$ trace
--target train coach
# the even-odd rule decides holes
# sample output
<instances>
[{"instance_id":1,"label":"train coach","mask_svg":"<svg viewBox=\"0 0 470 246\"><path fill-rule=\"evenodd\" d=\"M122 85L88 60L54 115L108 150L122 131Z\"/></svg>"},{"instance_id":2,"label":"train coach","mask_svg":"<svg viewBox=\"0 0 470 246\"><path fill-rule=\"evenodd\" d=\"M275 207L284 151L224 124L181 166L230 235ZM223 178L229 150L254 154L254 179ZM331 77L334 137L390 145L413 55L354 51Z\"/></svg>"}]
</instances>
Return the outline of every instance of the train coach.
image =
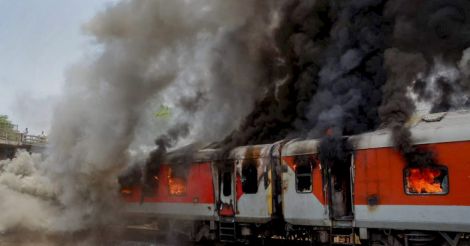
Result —
<instances>
[{"instance_id":1,"label":"train coach","mask_svg":"<svg viewBox=\"0 0 470 246\"><path fill-rule=\"evenodd\" d=\"M325 244L416 245L469 245L470 219L470 196L467 190L470 185L470 112L463 111L426 115L410 122L410 128L415 145L433 153L437 164L425 166L418 163L408 163L392 146L390 131L386 129L342 138L344 152L329 159L321 158L321 140L285 140L271 144L237 147L224 156L218 150L206 149L195 152L187 163L173 163L169 157L167 163L160 165L158 174L154 176L153 190L145 191L140 184L123 186L121 192L127 208L127 213L157 220L161 224L177 225L170 229L185 232L194 240L218 240L224 242L246 242L271 238L306 241Z\"/></svg>"}]
</instances>

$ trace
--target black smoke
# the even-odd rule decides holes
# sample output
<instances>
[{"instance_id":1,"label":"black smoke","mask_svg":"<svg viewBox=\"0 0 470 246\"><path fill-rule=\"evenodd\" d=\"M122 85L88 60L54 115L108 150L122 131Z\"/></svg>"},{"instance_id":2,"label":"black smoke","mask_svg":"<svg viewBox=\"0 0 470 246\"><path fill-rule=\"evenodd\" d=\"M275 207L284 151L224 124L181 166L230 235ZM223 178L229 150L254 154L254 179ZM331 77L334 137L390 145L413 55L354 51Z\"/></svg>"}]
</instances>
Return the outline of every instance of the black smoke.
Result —
<instances>
[{"instance_id":1,"label":"black smoke","mask_svg":"<svg viewBox=\"0 0 470 246\"><path fill-rule=\"evenodd\" d=\"M353 145L349 142L347 138L337 135L325 136L320 143L318 148L319 156L320 161L323 166L323 168L330 169L331 174L338 178L338 179L343 180L350 175L349 169L351 162L351 156L353 149Z\"/></svg>"},{"instance_id":2,"label":"black smoke","mask_svg":"<svg viewBox=\"0 0 470 246\"><path fill-rule=\"evenodd\" d=\"M405 52L416 53L423 54L426 59L431 63L434 57L440 56L445 60L449 62L456 62L461 56L463 50L470 46L470 3L465 0L419 0L415 1L397 0L392 0L387 2L387 8L386 15L394 20L393 46Z\"/></svg>"},{"instance_id":3,"label":"black smoke","mask_svg":"<svg viewBox=\"0 0 470 246\"><path fill-rule=\"evenodd\" d=\"M365 0L360 1L288 1L282 10L283 16L276 33L276 43L282 63L277 69L283 73L272 74L268 94L255 105L254 109L244 120L240 128L228 137L225 142L230 146L272 142L288 137L322 137L328 128L340 135L351 135L386 127L391 129L393 143L409 165L431 165L436 163L435 156L432 151L414 146L412 135L406 124L416 111L416 103L410 96L410 91L416 93L419 100L431 103L430 113L453 110L468 105L468 74L465 70L468 63L468 57L464 50L470 46L470 1L443 1ZM324 137L323 144L336 144Z\"/></svg>"},{"instance_id":4,"label":"black smoke","mask_svg":"<svg viewBox=\"0 0 470 246\"><path fill-rule=\"evenodd\" d=\"M383 53L386 46L386 38L390 31L387 20L383 17L384 1L356 1L352 2L334 1L288 1L283 8L281 23L276 31L276 46L279 51L279 57L282 61L270 76L271 80L267 95L256 103L254 109L244 120L239 129L226 138L225 144L231 146L273 142L288 137L320 137L327 128L333 127L343 134L355 134L376 128L380 124L377 110L381 102L382 94L381 88L386 78L383 62Z\"/></svg>"},{"instance_id":5,"label":"black smoke","mask_svg":"<svg viewBox=\"0 0 470 246\"><path fill-rule=\"evenodd\" d=\"M265 63L266 67L268 82L265 95L255 103L254 108L244 119L241 125L220 144L228 149L234 146L251 144L268 143L284 138L294 131L296 122L305 119L305 111L308 103L316 90L316 83L322 60L322 51L325 47L330 25L328 16L329 10L328 1L287 1L281 10L280 24L274 31L275 40L273 46L277 48L276 56L269 58L273 61Z\"/></svg>"},{"instance_id":6,"label":"black smoke","mask_svg":"<svg viewBox=\"0 0 470 246\"><path fill-rule=\"evenodd\" d=\"M410 130L405 124L415 111L415 105L409 96L408 90L414 83L413 90L418 95L418 99L428 101L432 104L431 112L449 111L454 107L452 100L458 89L462 75L458 65L464 51L470 44L470 2L457 0L453 1L434 0L428 1L410 1L396 0L387 2L386 16L394 21L394 29L390 47L385 52L385 66L387 70L387 81L383 89L383 102L379 110L382 124L392 129L392 140L395 146L405 159L408 165L427 165L436 164L436 158L433 152L427 148L413 146L413 140ZM457 75L446 77L435 75L440 72L439 67L447 67L456 70ZM435 81L433 90L426 89Z\"/></svg>"},{"instance_id":7,"label":"black smoke","mask_svg":"<svg viewBox=\"0 0 470 246\"><path fill-rule=\"evenodd\" d=\"M387 21L383 16L384 1L330 1L330 14L333 18L334 23L330 31L330 36L328 45L324 55L323 65L318 73L317 90L310 101L306 113L306 120L302 126L304 131L308 130L308 137L319 137L329 128L333 128L336 133L351 135L374 129L379 125L378 108L382 101L382 93L381 88L385 82L386 76L383 66L384 59L383 54L390 28Z\"/></svg>"},{"instance_id":8,"label":"black smoke","mask_svg":"<svg viewBox=\"0 0 470 246\"><path fill-rule=\"evenodd\" d=\"M470 3L466 1L422 0L415 1L395 0L363 0L357 1L321 0L281 1L280 8L268 9L278 15L279 20L263 42L252 43L250 39L238 38L235 31L231 37L239 51L248 50L258 52L256 62L258 71L262 71L255 81L258 91L252 108L241 121L240 125L222 140L211 146L229 150L235 146L269 143L288 138L323 138L323 144L337 144L323 136L329 128L339 137L372 131L384 126L391 129L393 143L409 164L420 163L428 164L436 162L432 152L414 147L412 135L406 124L416 111L416 101L409 95L414 92L420 101L432 102L431 112L449 111L467 105L469 73L465 71L468 66L468 52L464 52L470 45ZM217 59L213 68L215 76L230 81L237 70L232 68L230 63ZM449 75L448 68L455 72Z\"/></svg>"},{"instance_id":9,"label":"black smoke","mask_svg":"<svg viewBox=\"0 0 470 246\"><path fill-rule=\"evenodd\" d=\"M324 132L331 127L335 133L337 138L342 139L341 135L351 135L375 129L380 123L378 109L382 102L382 88L386 81L386 71L384 67L384 54L391 31L390 21L383 17L385 1L288 1L283 8L281 23L276 31L276 43L282 63L276 70L281 72L273 73L268 94L256 104L254 109L244 120L242 125L225 140L225 146L232 146L273 142L284 138L303 137L317 138L324 136ZM321 146L324 160L339 154L347 148L342 141L333 141L329 138L323 138ZM334 163L334 158L327 163Z\"/></svg>"}]
</instances>

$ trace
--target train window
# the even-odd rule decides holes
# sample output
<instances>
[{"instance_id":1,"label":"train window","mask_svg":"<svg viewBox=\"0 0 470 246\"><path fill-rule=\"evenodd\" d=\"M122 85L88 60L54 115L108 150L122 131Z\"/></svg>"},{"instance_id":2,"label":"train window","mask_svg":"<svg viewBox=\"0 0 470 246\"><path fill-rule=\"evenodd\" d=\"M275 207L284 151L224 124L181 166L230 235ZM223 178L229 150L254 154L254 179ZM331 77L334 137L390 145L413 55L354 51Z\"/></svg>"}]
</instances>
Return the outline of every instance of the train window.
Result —
<instances>
[{"instance_id":1,"label":"train window","mask_svg":"<svg viewBox=\"0 0 470 246\"><path fill-rule=\"evenodd\" d=\"M258 188L257 175L258 177L257 170L256 161L254 160L245 160L242 166L242 191L247 194L253 194L257 193Z\"/></svg>"},{"instance_id":2,"label":"train window","mask_svg":"<svg viewBox=\"0 0 470 246\"><path fill-rule=\"evenodd\" d=\"M223 175L223 195L226 196L226 197L231 195L231 182L232 184L231 177L231 172L224 172Z\"/></svg>"},{"instance_id":3,"label":"train window","mask_svg":"<svg viewBox=\"0 0 470 246\"><path fill-rule=\"evenodd\" d=\"M430 167L410 167L404 169L404 177L405 193L409 195L444 195L449 192L449 188L448 171L447 167L443 166L434 166Z\"/></svg>"},{"instance_id":4,"label":"train window","mask_svg":"<svg viewBox=\"0 0 470 246\"><path fill-rule=\"evenodd\" d=\"M312 191L312 164L310 160L309 160L307 156L304 157L306 158L296 158L295 163L295 167L296 187L296 191L300 193L307 193Z\"/></svg>"},{"instance_id":5,"label":"train window","mask_svg":"<svg viewBox=\"0 0 470 246\"><path fill-rule=\"evenodd\" d=\"M168 171L168 186L169 194L172 196L181 196L186 194L186 179L182 177L178 177L174 175L172 168L169 168Z\"/></svg>"},{"instance_id":6,"label":"train window","mask_svg":"<svg viewBox=\"0 0 470 246\"><path fill-rule=\"evenodd\" d=\"M118 182L120 186L120 190L122 195L131 195L133 192L135 187L139 187L140 186L142 173L140 168L137 166L133 166L127 170L123 173L118 176Z\"/></svg>"}]
</instances>

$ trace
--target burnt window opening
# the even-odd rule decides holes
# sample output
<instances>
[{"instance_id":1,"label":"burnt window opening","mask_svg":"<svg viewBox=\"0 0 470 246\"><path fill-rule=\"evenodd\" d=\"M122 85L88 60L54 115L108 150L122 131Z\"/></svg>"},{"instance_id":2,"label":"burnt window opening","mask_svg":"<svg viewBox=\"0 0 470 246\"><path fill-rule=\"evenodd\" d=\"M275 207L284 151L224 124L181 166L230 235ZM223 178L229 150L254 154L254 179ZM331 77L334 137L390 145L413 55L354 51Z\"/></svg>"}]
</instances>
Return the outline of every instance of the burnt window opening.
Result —
<instances>
[{"instance_id":1,"label":"burnt window opening","mask_svg":"<svg viewBox=\"0 0 470 246\"><path fill-rule=\"evenodd\" d=\"M405 193L409 195L444 195L448 194L449 190L449 182L448 171L447 167L443 166L429 166L427 167L409 167L404 169L404 185Z\"/></svg>"},{"instance_id":2,"label":"burnt window opening","mask_svg":"<svg viewBox=\"0 0 470 246\"><path fill-rule=\"evenodd\" d=\"M232 184L232 179L231 172L224 172L223 175L223 195L227 197L232 195L232 187L231 182Z\"/></svg>"},{"instance_id":3,"label":"burnt window opening","mask_svg":"<svg viewBox=\"0 0 470 246\"><path fill-rule=\"evenodd\" d=\"M172 168L168 168L168 189L169 195L174 196L182 196L186 194L186 190L187 186L186 178L181 176L176 176Z\"/></svg>"},{"instance_id":4,"label":"burnt window opening","mask_svg":"<svg viewBox=\"0 0 470 246\"><path fill-rule=\"evenodd\" d=\"M242 191L247 194L253 194L257 193L258 188L257 175L258 177L256 162L255 160L245 160L243 164L242 165Z\"/></svg>"},{"instance_id":5,"label":"burnt window opening","mask_svg":"<svg viewBox=\"0 0 470 246\"><path fill-rule=\"evenodd\" d=\"M353 215L352 206L352 197L351 186L352 182L351 177L351 163L353 159L353 147L348 138L339 136L330 135L322 139L318 147L319 157L322 167L324 167L324 174L329 186L328 193L329 205L331 209L330 217L335 219L348 218Z\"/></svg>"},{"instance_id":6,"label":"burnt window opening","mask_svg":"<svg viewBox=\"0 0 470 246\"><path fill-rule=\"evenodd\" d=\"M295 167L296 187L296 191L299 193L307 193L312 192L312 176L313 160L307 156L300 156L295 158Z\"/></svg>"},{"instance_id":7,"label":"burnt window opening","mask_svg":"<svg viewBox=\"0 0 470 246\"><path fill-rule=\"evenodd\" d=\"M145 174L143 188L143 192L144 196L149 197L154 196L158 190L159 184L160 186L159 179L160 171L158 170L150 170L146 169L148 170Z\"/></svg>"},{"instance_id":8,"label":"burnt window opening","mask_svg":"<svg viewBox=\"0 0 470 246\"><path fill-rule=\"evenodd\" d=\"M136 166L133 166L128 169L122 173L118 176L118 181L120 188L121 194L126 195L131 195L135 187L137 187L141 185L142 172L141 171L140 167Z\"/></svg>"}]
</instances>

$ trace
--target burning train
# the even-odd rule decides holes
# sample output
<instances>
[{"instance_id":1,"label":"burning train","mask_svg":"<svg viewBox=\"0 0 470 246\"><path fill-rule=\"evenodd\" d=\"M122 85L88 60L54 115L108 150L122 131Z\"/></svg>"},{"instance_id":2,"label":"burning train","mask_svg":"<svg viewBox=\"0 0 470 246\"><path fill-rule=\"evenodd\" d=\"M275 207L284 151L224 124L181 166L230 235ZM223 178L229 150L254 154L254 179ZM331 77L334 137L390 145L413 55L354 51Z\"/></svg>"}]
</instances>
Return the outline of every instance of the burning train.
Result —
<instances>
[{"instance_id":1,"label":"burning train","mask_svg":"<svg viewBox=\"0 0 470 246\"><path fill-rule=\"evenodd\" d=\"M470 111L459 111L446 113L430 114L413 120L410 129L416 147L432 151L436 160L436 164L407 163L407 159L394 149L390 130L386 129L335 139L343 144L342 153L324 154L321 145L323 140L314 139L302 140L297 139L280 141L270 144L238 147L231 150L228 155L223 155L216 149L204 149L194 152L190 159L178 158L177 151L169 154L152 179L142 185L142 173L133 176L138 182L121 182L121 194L126 204L126 212L132 216L155 220L162 226L166 223L182 227L189 226L187 231L194 240L218 240L225 242L261 240L275 236L286 239L335 244L356 244L368 242L372 245L468 245L470 228L470 196L467 189L470 185Z\"/></svg>"}]
</instances>

